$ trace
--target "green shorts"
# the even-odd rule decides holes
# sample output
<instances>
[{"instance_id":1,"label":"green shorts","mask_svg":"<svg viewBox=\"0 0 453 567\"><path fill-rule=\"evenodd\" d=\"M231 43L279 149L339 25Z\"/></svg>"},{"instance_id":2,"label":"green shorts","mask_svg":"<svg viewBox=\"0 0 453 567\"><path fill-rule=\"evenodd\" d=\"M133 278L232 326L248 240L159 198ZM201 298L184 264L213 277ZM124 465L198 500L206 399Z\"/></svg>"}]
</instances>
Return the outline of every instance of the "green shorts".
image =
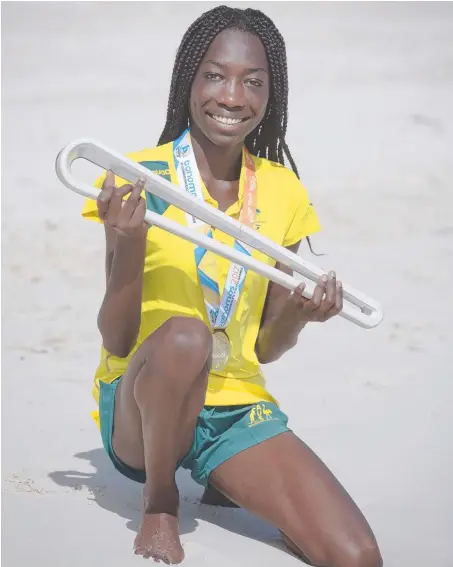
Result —
<instances>
[{"instance_id":1,"label":"green shorts","mask_svg":"<svg viewBox=\"0 0 453 567\"><path fill-rule=\"evenodd\" d=\"M194 435L192 447L186 456L178 463L177 468L181 467L190 470L192 478L201 485L207 486L211 472L220 465L235 455L264 441L289 430L287 426L288 418L274 403L265 401L250 405L226 406L205 406L199 415ZM137 482L145 483L146 478L145 471L131 468L121 461L114 452L112 446L113 423L115 392L121 378L109 384L100 381L100 392L99 409L101 434L104 447L116 469L125 476Z\"/></svg>"}]
</instances>

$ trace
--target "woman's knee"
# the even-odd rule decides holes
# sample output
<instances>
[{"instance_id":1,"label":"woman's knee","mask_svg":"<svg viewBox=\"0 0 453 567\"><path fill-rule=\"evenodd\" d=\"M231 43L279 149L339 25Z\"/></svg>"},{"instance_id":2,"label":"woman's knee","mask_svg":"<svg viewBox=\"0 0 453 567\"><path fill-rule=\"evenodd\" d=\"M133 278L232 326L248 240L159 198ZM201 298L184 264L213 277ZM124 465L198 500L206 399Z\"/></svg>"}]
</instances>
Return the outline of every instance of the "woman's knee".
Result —
<instances>
[{"instance_id":1,"label":"woman's knee","mask_svg":"<svg viewBox=\"0 0 453 567\"><path fill-rule=\"evenodd\" d=\"M342 563L338 563L339 567L364 567L383 567L383 562L382 557L378 546L375 540L370 538L367 538L359 541L348 541L343 548L343 554L346 556ZM336 567L336 563L331 567Z\"/></svg>"},{"instance_id":2,"label":"woman's knee","mask_svg":"<svg viewBox=\"0 0 453 567\"><path fill-rule=\"evenodd\" d=\"M163 330L163 337L162 346L165 352L171 355L175 362L187 365L193 364L196 366L205 365L211 354L212 348L212 335L208 327L201 320L187 317L172 317L162 326Z\"/></svg>"},{"instance_id":3,"label":"woman's knee","mask_svg":"<svg viewBox=\"0 0 453 567\"><path fill-rule=\"evenodd\" d=\"M383 561L378 545L373 538L366 538L359 540L345 538L344 543L336 542L334 546L327 545L325 546L319 546L317 550L312 550L308 557L312 565L316 567L383 567Z\"/></svg>"},{"instance_id":4,"label":"woman's knee","mask_svg":"<svg viewBox=\"0 0 453 567\"><path fill-rule=\"evenodd\" d=\"M207 357L211 353L212 347L212 336L211 332L204 322L196 318L182 317L171 317L163 326L166 331L166 339L171 347L177 354L181 354L185 356L194 352L200 353Z\"/></svg>"},{"instance_id":5,"label":"woman's knee","mask_svg":"<svg viewBox=\"0 0 453 567\"><path fill-rule=\"evenodd\" d=\"M208 365L211 356L212 346L212 335L208 327L201 320L189 317L176 316L169 319L151 335L142 345L145 350L146 363L155 368L162 368L162 364L170 372L174 371L178 373L184 369L184 374L202 372Z\"/></svg>"}]
</instances>

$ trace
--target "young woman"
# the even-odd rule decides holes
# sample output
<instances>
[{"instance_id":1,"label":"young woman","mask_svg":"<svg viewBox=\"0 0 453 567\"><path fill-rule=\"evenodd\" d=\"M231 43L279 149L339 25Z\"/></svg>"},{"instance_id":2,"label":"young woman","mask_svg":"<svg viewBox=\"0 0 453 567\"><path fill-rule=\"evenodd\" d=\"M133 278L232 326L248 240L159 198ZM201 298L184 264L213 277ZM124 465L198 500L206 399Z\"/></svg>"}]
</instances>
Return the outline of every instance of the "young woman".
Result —
<instances>
[{"instance_id":1,"label":"young woman","mask_svg":"<svg viewBox=\"0 0 453 567\"><path fill-rule=\"evenodd\" d=\"M342 289L333 272L319 280L312 300L302 297L303 285L290 293L263 278L144 222L147 207L250 254L229 236L203 224L182 211L142 191L140 183L133 187L109 172L95 183L101 189L97 203L86 201L83 216L104 222L106 239L106 293L97 319L103 343L93 391L99 406L98 419L104 446L115 467L127 477L144 483L143 520L134 544L136 554L178 564L184 557L178 533L178 493L174 473L179 466L190 469L194 479L207 488L204 502L235 503L278 527L291 550L309 564L327 567L379 567L382 561L373 533L356 505L325 465L287 426L288 419L267 389L259 365L275 361L294 346L307 323L323 322L338 314L342 307ZM185 33L175 61L165 126L157 147L129 155L136 161L235 218L240 219L290 250L297 251L301 240L320 228L286 143L288 83L284 40L271 20L259 11L234 9L222 6L203 14ZM253 250L255 258L271 263L267 257ZM284 167L285 155L292 169Z\"/></svg>"}]
</instances>

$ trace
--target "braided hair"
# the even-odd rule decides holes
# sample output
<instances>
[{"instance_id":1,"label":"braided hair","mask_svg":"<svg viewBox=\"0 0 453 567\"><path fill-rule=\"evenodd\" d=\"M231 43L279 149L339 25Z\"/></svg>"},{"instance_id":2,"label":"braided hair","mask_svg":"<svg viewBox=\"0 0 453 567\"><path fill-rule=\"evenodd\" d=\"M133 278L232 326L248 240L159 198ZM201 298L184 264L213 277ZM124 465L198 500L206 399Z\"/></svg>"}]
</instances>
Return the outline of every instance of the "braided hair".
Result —
<instances>
[{"instance_id":1,"label":"braided hair","mask_svg":"<svg viewBox=\"0 0 453 567\"><path fill-rule=\"evenodd\" d=\"M259 10L248 8L244 10L221 5L204 13L186 30L177 52L172 77L167 112L166 122L158 142L159 146L173 141L186 129L189 122L189 108L191 88L197 71L210 45L219 33L229 28L251 33L257 36L263 44L269 64L271 88L266 113L262 121L245 139L245 145L251 154L285 165L285 155L295 175L299 178L298 171L285 139L288 121L288 80L286 50L284 39L271 19ZM310 249L313 252L309 238L307 238Z\"/></svg>"}]
</instances>

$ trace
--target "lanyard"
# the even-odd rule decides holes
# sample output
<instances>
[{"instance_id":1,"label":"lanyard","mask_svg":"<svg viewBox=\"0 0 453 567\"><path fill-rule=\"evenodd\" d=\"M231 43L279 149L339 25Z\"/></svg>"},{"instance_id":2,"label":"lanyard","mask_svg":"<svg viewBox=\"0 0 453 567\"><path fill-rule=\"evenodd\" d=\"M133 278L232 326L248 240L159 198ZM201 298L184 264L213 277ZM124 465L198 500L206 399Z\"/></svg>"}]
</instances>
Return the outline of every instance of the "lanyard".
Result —
<instances>
[{"instance_id":1,"label":"lanyard","mask_svg":"<svg viewBox=\"0 0 453 567\"><path fill-rule=\"evenodd\" d=\"M241 293L247 272L246 268L240 265L231 263L222 293L221 295L217 281L217 273L216 254L198 246L194 252L198 274L210 323L214 329L225 329L230 322ZM196 198L204 201L202 184L190 137L190 133L188 129L173 143L173 151L174 161L180 187ZM240 215L240 221L252 228L256 217L257 184L254 163L248 151L244 148L244 164L245 168L243 204ZM202 221L186 212L186 219L189 227L202 232L212 238L212 229ZM251 255L250 249L236 239L233 246L244 254Z\"/></svg>"}]
</instances>

